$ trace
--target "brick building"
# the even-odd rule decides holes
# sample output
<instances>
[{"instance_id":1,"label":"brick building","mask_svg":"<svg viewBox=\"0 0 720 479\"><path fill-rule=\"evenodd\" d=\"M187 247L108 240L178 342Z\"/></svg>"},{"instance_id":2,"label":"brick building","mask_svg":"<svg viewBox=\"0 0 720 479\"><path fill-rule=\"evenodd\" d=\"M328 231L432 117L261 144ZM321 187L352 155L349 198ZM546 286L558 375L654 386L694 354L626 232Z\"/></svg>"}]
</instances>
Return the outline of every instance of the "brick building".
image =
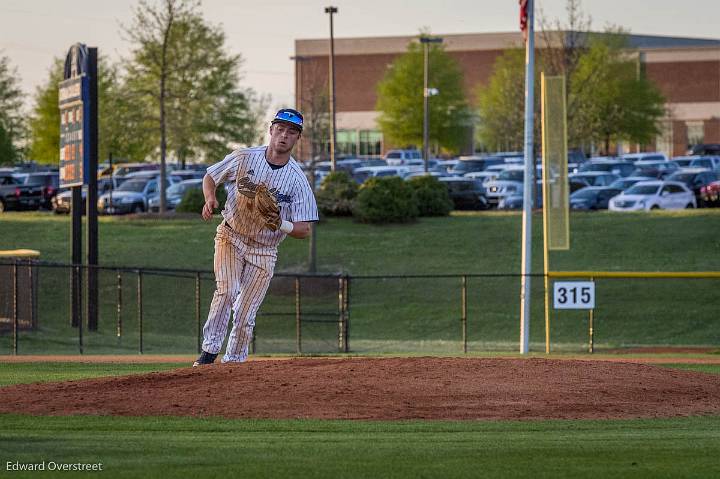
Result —
<instances>
[{"instance_id":1,"label":"brick building","mask_svg":"<svg viewBox=\"0 0 720 479\"><path fill-rule=\"evenodd\" d=\"M644 149L656 149L674 156L685 153L689 144L702 143L720 143L720 40L638 35L630 35L629 44L648 78L655 82L667 100L668 117L663 121L662 130L654 145L647 145ZM417 41L417 37L335 38L337 148L339 153L366 155L379 155L393 146L385 143L375 121L376 85L382 79L389 64L406 51L408 42ZM520 32L441 35L446 51L455 58L463 72L467 98L473 103L473 91L478 83L486 83L490 76L495 59L507 48L523 46ZM319 94L327 92L329 39L300 39L295 42L296 77L296 105L305 111L312 110L313 103ZM309 146L306 140L300 147L299 157L309 158ZM625 150L636 150L636 145L623 145Z\"/></svg>"}]
</instances>

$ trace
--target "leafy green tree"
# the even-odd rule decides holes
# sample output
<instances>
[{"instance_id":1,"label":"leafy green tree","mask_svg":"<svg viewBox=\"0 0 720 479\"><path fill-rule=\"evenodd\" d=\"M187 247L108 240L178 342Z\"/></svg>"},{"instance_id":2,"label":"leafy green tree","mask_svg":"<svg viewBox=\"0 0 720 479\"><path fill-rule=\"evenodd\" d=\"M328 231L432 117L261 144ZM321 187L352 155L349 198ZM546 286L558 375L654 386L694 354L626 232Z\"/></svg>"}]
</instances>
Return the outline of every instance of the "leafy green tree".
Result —
<instances>
[{"instance_id":1,"label":"leafy green tree","mask_svg":"<svg viewBox=\"0 0 720 479\"><path fill-rule=\"evenodd\" d=\"M153 147L148 140L148 124L142 124L138 113L144 107L127 92L118 77L117 67L101 56L98 60L98 159L103 162L111 152L114 158L133 159L144 159ZM58 100L58 85L63 79L63 60L57 57L50 68L46 82L36 89L35 104L30 121L30 141L29 158L39 163L55 164L59 161L60 119Z\"/></svg>"},{"instance_id":2,"label":"leafy green tree","mask_svg":"<svg viewBox=\"0 0 720 479\"><path fill-rule=\"evenodd\" d=\"M523 149L524 137L525 71L525 51L518 49L511 49L503 52L497 59L493 68L493 73L489 80L488 84L478 84L475 90L478 112L478 121L476 129L476 138L479 144L485 149L493 151L517 151ZM540 79L538 70L536 67L535 124L535 139L539 138L540 126L537 116L539 112L540 96Z\"/></svg>"},{"instance_id":3,"label":"leafy green tree","mask_svg":"<svg viewBox=\"0 0 720 479\"><path fill-rule=\"evenodd\" d=\"M189 158L222 158L232 143L250 143L255 137L255 119L250 92L240 89L239 80L240 55L228 55L224 50L225 36L221 28L209 25L198 10L199 3L191 0L163 0L157 5L141 0L135 10L132 24L125 31L133 45L127 73L127 86L132 96L143 100L145 119L156 125L151 129L159 146L160 162L164 166L169 153L182 162ZM160 211L165 211L164 183L162 183Z\"/></svg>"},{"instance_id":4,"label":"leafy green tree","mask_svg":"<svg viewBox=\"0 0 720 479\"><path fill-rule=\"evenodd\" d=\"M551 30L547 21L541 18L541 48L536 56L535 113L535 141L539 150L540 126L539 116L541 96L540 87L540 71L550 75L562 75L566 77L568 142L570 146L586 146L592 144L604 144L605 153L610 151L611 143L624 140L644 144L649 143L659 131L658 124L664 113L664 100L657 87L639 74L636 61L628 58L627 35L621 28L609 27L602 33L589 32L590 18L582 14L580 0L568 0L567 5L568 19L564 26L558 19L552 24L555 29ZM522 147L524 114L524 53L520 50L508 50L497 59L492 77L487 85L478 85L476 92L479 121L477 136L481 144L490 149L518 149Z\"/></svg>"},{"instance_id":5,"label":"leafy green tree","mask_svg":"<svg viewBox=\"0 0 720 479\"><path fill-rule=\"evenodd\" d=\"M9 164L14 163L22 157L22 149L20 145L24 139L25 133L25 125L22 110L23 95L18 85L17 72L10 65L8 56L0 56L0 164Z\"/></svg>"},{"instance_id":6,"label":"leafy green tree","mask_svg":"<svg viewBox=\"0 0 720 479\"><path fill-rule=\"evenodd\" d=\"M377 88L378 97L376 108L380 113L378 123L386 139L396 145L423 145L423 80L424 46L418 42L411 42L408 46L407 52L396 59ZM435 150L441 149L451 152L460 151L471 123L471 115L464 93L462 82L462 74L455 60L448 55L441 43L429 44L428 87L438 89L439 94L429 98L429 139Z\"/></svg>"},{"instance_id":7,"label":"leafy green tree","mask_svg":"<svg viewBox=\"0 0 720 479\"><path fill-rule=\"evenodd\" d=\"M48 77L45 83L36 88L35 99L35 105L30 120L30 137L29 158L34 161L45 164L57 164L59 160L60 130L60 119L58 95L58 85L63 79L63 60L56 57L48 71Z\"/></svg>"},{"instance_id":8,"label":"leafy green tree","mask_svg":"<svg viewBox=\"0 0 720 479\"><path fill-rule=\"evenodd\" d=\"M582 56L574 73L569 95L574 105L572 118L567 120L574 125L569 129L570 140L576 142L587 140L603 144L605 153L609 153L611 144L622 140L642 144L649 144L659 132L659 122L665 113L663 96L655 85L639 74L636 62L628 59L624 55L623 50L606 41L595 41L586 54Z\"/></svg>"}]
</instances>

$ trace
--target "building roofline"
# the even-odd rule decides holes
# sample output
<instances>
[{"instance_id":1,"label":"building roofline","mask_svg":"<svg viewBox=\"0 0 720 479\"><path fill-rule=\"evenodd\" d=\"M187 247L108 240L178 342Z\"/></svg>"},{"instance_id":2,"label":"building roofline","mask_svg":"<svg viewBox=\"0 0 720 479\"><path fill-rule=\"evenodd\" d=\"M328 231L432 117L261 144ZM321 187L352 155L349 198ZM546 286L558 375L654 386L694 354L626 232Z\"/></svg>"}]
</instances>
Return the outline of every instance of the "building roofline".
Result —
<instances>
[{"instance_id":1,"label":"building roofline","mask_svg":"<svg viewBox=\"0 0 720 479\"><path fill-rule=\"evenodd\" d=\"M482 51L499 50L522 47L524 43L520 31L508 32L467 33L459 34L434 34L443 38L446 51ZM342 37L334 39L335 53L339 55L387 54L396 54L405 52L410 42L416 41L419 35L405 36L354 37ZM706 48L720 48L720 39L681 37L658 35L628 34L628 40L632 49L643 50L666 50ZM329 39L325 38L316 39L295 39L295 51L297 56L327 56ZM551 31L552 35L564 34L568 31ZM536 42L541 39L542 33L535 32ZM603 34L603 32L590 32L594 34Z\"/></svg>"}]
</instances>

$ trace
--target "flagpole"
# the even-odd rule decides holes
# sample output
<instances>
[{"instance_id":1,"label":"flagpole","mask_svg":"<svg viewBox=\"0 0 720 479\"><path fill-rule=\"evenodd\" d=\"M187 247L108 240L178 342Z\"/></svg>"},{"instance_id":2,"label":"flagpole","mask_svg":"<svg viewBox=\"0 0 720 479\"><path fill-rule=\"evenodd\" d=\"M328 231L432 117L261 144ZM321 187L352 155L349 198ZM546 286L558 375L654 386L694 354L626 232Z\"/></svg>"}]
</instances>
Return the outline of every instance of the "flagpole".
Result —
<instances>
[{"instance_id":1,"label":"flagpole","mask_svg":"<svg viewBox=\"0 0 720 479\"><path fill-rule=\"evenodd\" d=\"M534 171L533 141L534 99L534 0L527 0L526 7L526 62L524 152L524 184L523 199L522 252L521 303L520 348L520 353L526 355L529 351L529 335L531 304L531 273L532 229L532 210ZM521 6L525 2L521 1Z\"/></svg>"}]
</instances>

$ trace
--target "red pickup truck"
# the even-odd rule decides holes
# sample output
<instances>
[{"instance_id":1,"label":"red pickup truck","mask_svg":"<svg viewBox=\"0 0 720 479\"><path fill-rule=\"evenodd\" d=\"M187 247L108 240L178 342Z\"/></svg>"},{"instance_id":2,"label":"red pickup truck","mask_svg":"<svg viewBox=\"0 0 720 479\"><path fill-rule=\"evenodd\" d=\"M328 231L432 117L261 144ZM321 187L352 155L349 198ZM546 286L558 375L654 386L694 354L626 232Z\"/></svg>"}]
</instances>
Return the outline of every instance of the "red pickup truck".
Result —
<instances>
[{"instance_id":1,"label":"red pickup truck","mask_svg":"<svg viewBox=\"0 0 720 479\"><path fill-rule=\"evenodd\" d=\"M43 187L39 185L23 185L21 180L8 173L0 173L0 213L13 209L17 210L26 209L38 209L43 201Z\"/></svg>"}]
</instances>

